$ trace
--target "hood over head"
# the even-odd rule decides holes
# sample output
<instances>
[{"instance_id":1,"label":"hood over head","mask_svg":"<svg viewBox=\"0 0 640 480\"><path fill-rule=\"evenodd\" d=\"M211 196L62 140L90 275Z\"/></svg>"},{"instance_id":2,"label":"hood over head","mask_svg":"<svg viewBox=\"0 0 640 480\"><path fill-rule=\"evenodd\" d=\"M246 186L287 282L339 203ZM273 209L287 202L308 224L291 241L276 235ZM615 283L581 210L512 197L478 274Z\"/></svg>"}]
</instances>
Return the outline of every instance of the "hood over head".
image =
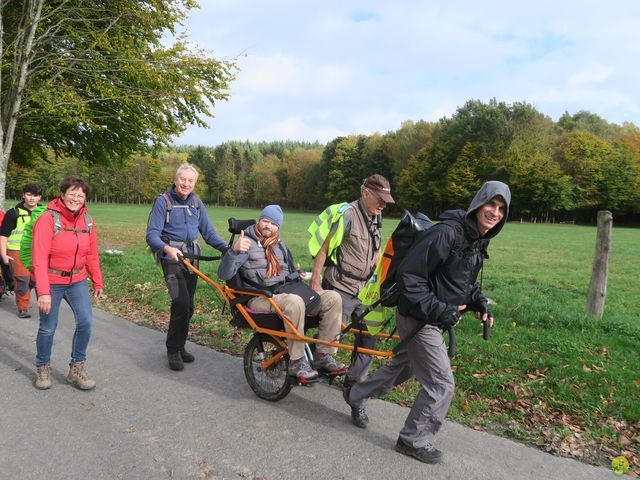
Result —
<instances>
[{"instance_id":1,"label":"hood over head","mask_svg":"<svg viewBox=\"0 0 640 480\"><path fill-rule=\"evenodd\" d=\"M508 217L511 198L511 193L509 187L505 183L498 181L486 181L478 191L472 200L465 216L465 223L467 227L473 226L473 230L477 231L477 224L476 213L478 209L487 203L496 196L501 196L504 200L506 204L505 214L501 221L484 235L484 238L491 238L496 236L501 230L506 222Z\"/></svg>"}]
</instances>

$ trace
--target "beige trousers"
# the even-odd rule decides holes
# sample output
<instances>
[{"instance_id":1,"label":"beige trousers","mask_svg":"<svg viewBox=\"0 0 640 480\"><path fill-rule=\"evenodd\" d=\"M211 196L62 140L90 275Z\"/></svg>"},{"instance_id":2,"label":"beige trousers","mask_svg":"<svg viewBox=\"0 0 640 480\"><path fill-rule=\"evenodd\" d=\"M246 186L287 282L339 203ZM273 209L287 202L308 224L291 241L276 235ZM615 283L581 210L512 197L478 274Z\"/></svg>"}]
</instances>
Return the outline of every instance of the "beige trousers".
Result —
<instances>
[{"instance_id":1,"label":"beige trousers","mask_svg":"<svg viewBox=\"0 0 640 480\"><path fill-rule=\"evenodd\" d=\"M320 305L316 312L309 312L313 314L318 314L320 318L318 338L325 341L334 341L341 330L342 302L340 295L334 291L326 290L320 293ZM272 297L274 301L296 328L300 334L304 335L305 313L305 306L301 297L293 294L277 294ZM252 310L267 312L275 312L272 306L265 298L257 297L248 301L248 305ZM304 356L304 343L291 340L287 340L290 360L296 360ZM338 348L318 345L317 352L336 354ZM286 330L291 331L285 324Z\"/></svg>"}]
</instances>

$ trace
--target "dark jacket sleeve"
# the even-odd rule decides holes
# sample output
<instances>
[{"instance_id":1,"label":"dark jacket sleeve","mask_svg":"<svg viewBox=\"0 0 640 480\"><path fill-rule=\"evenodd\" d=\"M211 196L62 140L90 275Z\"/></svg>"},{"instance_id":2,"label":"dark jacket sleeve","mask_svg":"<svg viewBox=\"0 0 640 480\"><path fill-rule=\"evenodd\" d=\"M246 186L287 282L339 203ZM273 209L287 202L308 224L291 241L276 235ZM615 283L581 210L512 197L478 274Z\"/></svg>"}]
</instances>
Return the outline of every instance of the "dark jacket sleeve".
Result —
<instances>
[{"instance_id":1,"label":"dark jacket sleeve","mask_svg":"<svg viewBox=\"0 0 640 480\"><path fill-rule=\"evenodd\" d=\"M0 235L7 237L11 236L12 231L16 228L18 215L16 208L15 207L8 210L5 215L3 220L0 226Z\"/></svg>"},{"instance_id":2,"label":"dark jacket sleeve","mask_svg":"<svg viewBox=\"0 0 640 480\"><path fill-rule=\"evenodd\" d=\"M398 310L401 314L410 316L419 321L433 324L437 324L438 317L446 310L456 306L450 305L438 299L432 287L434 283L430 278L435 275L438 269L447 259L455 243L455 233L453 229L447 226L440 226L436 225L427 231L417 239L416 244L412 246L400 265L398 272L399 296Z\"/></svg>"}]
</instances>

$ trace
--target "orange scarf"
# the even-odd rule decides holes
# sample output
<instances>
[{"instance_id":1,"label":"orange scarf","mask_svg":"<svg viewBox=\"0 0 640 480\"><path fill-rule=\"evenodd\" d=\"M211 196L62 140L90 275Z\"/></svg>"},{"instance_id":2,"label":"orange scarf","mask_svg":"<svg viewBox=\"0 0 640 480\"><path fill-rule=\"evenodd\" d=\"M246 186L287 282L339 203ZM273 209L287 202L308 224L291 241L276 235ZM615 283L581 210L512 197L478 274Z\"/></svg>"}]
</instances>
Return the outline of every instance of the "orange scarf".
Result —
<instances>
[{"instance_id":1,"label":"orange scarf","mask_svg":"<svg viewBox=\"0 0 640 480\"><path fill-rule=\"evenodd\" d=\"M267 262L267 266L265 274L265 278L268 278L280 275L282 271L281 266L276 254L275 249L276 244L279 242L279 236L277 233L269 238L266 238L259 232L257 224L254 227L254 232L265 250Z\"/></svg>"}]
</instances>

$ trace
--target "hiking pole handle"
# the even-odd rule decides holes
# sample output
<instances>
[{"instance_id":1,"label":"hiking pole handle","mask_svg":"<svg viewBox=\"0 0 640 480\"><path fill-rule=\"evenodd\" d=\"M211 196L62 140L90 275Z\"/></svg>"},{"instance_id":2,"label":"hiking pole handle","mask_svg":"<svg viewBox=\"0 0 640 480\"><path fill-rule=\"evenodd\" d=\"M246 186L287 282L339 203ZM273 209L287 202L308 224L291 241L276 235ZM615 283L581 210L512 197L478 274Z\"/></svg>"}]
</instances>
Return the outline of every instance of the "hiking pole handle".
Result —
<instances>
[{"instance_id":1,"label":"hiking pole handle","mask_svg":"<svg viewBox=\"0 0 640 480\"><path fill-rule=\"evenodd\" d=\"M455 330L453 326L451 326L447 329L449 336L448 354L449 358L453 358L456 354L457 342Z\"/></svg>"},{"instance_id":2,"label":"hiking pole handle","mask_svg":"<svg viewBox=\"0 0 640 480\"><path fill-rule=\"evenodd\" d=\"M490 320L488 316L487 319L483 321L482 320L483 330L483 339L485 340L489 340L490 338Z\"/></svg>"},{"instance_id":3,"label":"hiking pole handle","mask_svg":"<svg viewBox=\"0 0 640 480\"><path fill-rule=\"evenodd\" d=\"M205 256L192 254L184 252L180 255L185 258L189 259L198 260L209 261L220 260L222 256Z\"/></svg>"}]
</instances>

